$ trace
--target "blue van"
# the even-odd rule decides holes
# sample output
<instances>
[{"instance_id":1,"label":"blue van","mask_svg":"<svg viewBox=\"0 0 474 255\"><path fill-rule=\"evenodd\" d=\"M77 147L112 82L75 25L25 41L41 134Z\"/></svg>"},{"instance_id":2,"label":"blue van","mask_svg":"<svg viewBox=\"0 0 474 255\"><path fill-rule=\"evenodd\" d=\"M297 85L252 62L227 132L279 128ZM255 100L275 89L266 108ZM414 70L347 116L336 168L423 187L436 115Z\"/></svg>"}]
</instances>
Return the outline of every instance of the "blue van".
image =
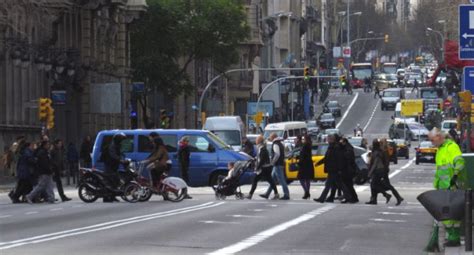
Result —
<instances>
[{"instance_id":1,"label":"blue van","mask_svg":"<svg viewBox=\"0 0 474 255\"><path fill-rule=\"evenodd\" d=\"M112 140L114 134L121 132L125 134L127 138L122 144L121 150L125 157L137 161L145 160L150 154L152 149L148 137L151 132L157 132L163 140L168 150L172 165L171 176L180 176L179 164L177 156L178 147L178 143L183 136L189 137L189 144L191 151L189 173L189 181L188 185L193 187L206 186L216 184L219 175L227 175L227 164L232 161L249 160L250 157L241 153L233 151L231 147L226 144L211 132L204 130L165 130L161 129L153 130L138 130L108 130L99 132L96 138L92 154L92 168L100 170L104 170L104 163L100 161L100 156L102 151ZM244 183L250 183L252 175L246 173L241 180Z\"/></svg>"}]
</instances>

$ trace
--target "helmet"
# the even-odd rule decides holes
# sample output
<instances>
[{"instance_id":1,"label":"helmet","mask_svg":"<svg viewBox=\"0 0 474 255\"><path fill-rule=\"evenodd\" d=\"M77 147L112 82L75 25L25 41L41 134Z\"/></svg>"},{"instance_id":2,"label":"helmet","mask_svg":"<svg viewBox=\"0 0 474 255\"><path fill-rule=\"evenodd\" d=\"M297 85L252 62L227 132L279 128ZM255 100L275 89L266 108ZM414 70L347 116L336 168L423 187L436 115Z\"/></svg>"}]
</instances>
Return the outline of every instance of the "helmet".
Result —
<instances>
[{"instance_id":1,"label":"helmet","mask_svg":"<svg viewBox=\"0 0 474 255\"><path fill-rule=\"evenodd\" d=\"M116 133L113 137L113 141L115 144L119 144L124 140L126 139L126 135L122 132L118 133Z\"/></svg>"}]
</instances>

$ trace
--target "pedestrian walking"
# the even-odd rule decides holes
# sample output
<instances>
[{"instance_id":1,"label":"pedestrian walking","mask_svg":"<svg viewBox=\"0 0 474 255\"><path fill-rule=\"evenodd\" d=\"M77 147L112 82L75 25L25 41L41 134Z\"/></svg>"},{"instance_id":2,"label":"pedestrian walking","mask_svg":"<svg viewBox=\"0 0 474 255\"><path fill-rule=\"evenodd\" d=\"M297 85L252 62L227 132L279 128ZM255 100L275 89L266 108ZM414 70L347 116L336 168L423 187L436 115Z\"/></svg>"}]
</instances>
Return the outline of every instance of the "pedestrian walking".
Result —
<instances>
[{"instance_id":1,"label":"pedestrian walking","mask_svg":"<svg viewBox=\"0 0 474 255\"><path fill-rule=\"evenodd\" d=\"M92 162L91 155L93 147L92 140L90 136L86 136L83 141L81 145L80 154L81 165L86 168L91 168L92 166Z\"/></svg>"},{"instance_id":2,"label":"pedestrian walking","mask_svg":"<svg viewBox=\"0 0 474 255\"><path fill-rule=\"evenodd\" d=\"M415 90L418 91L419 84L417 80L418 79L414 79L414 82L413 87L411 92L413 93Z\"/></svg>"},{"instance_id":3,"label":"pedestrian walking","mask_svg":"<svg viewBox=\"0 0 474 255\"><path fill-rule=\"evenodd\" d=\"M251 188L249 193L246 199L252 199L252 197L259 181L263 180L268 182L270 186L274 193L275 197L279 197L275 182L271 175L272 173L272 166L270 162L270 155L266 147L266 143L264 138L261 134L256 138L257 150L257 154L255 168L256 175L253 180ZM264 195L259 195L262 197L267 199L269 197Z\"/></svg>"},{"instance_id":4,"label":"pedestrian walking","mask_svg":"<svg viewBox=\"0 0 474 255\"><path fill-rule=\"evenodd\" d=\"M189 142L189 138L185 136L183 137L182 137L180 142L179 144L178 155L178 159L180 166L181 176L188 185L189 181L189 173L190 157L191 151L190 153ZM185 198L187 199L191 199L192 197L187 194L186 194Z\"/></svg>"},{"instance_id":5,"label":"pedestrian walking","mask_svg":"<svg viewBox=\"0 0 474 255\"><path fill-rule=\"evenodd\" d=\"M339 142L340 138L338 135L329 135L327 139L329 146L324 158L315 165L318 166L324 163L324 172L328 174L325 184L325 186L319 198L314 199L315 202L323 203L326 202L334 202L335 195L338 187L340 187L339 171L344 165L344 156ZM328 198L327 197L330 191L330 194Z\"/></svg>"},{"instance_id":6,"label":"pedestrian walking","mask_svg":"<svg viewBox=\"0 0 474 255\"><path fill-rule=\"evenodd\" d=\"M389 162L389 159L386 154L382 150L380 142L376 139L374 139L372 145L372 149L369 167L369 171L368 176L371 177L371 186L370 184L371 191L371 195L370 200L365 204L376 205L377 203L377 199L378 193L382 193L386 199L387 203L390 201L391 195L385 192L386 188L384 185L384 179L386 175L387 168L386 167L387 162Z\"/></svg>"},{"instance_id":7,"label":"pedestrian walking","mask_svg":"<svg viewBox=\"0 0 474 255\"><path fill-rule=\"evenodd\" d=\"M67 185L70 185L71 178L72 176L72 180L73 184L75 184L78 177L79 154L74 143L70 142L68 145L67 150L67 158L68 170Z\"/></svg>"},{"instance_id":8,"label":"pedestrian walking","mask_svg":"<svg viewBox=\"0 0 474 255\"><path fill-rule=\"evenodd\" d=\"M297 135L296 138L295 142L294 149L299 149L303 147L303 139L301 135Z\"/></svg>"},{"instance_id":9,"label":"pedestrian walking","mask_svg":"<svg viewBox=\"0 0 474 255\"><path fill-rule=\"evenodd\" d=\"M55 139L53 147L50 153L53 171L53 179L56 183L56 186L60 197L63 202L69 201L72 200L65 195L62 183L62 179L60 178L64 175L65 163L65 152L63 144L63 141L60 139Z\"/></svg>"},{"instance_id":10,"label":"pedestrian walking","mask_svg":"<svg viewBox=\"0 0 474 255\"><path fill-rule=\"evenodd\" d=\"M273 143L272 144L271 163L273 167L272 172L272 178L276 179L281 186L283 190L284 195L279 200L290 200L289 190L287 185L285 176L284 171L285 158L284 151L285 153L283 142L282 144L283 139L279 137L276 133L272 133L269 137L269 141ZM267 192L261 197L268 198L273 188L268 187ZM275 199L278 199L278 194L275 194Z\"/></svg>"},{"instance_id":11,"label":"pedestrian walking","mask_svg":"<svg viewBox=\"0 0 474 255\"><path fill-rule=\"evenodd\" d=\"M434 146L438 147L438 149L435 157L436 165L436 172L434 178L434 189L445 190L463 188L461 183L464 183L465 169L465 163L460 148L454 141L445 138L445 136L438 128L434 128L429 134L429 138ZM460 221L452 220L446 220L441 222L445 225L448 236L445 245L449 247L453 247L460 246Z\"/></svg>"},{"instance_id":12,"label":"pedestrian walking","mask_svg":"<svg viewBox=\"0 0 474 255\"><path fill-rule=\"evenodd\" d=\"M52 176L53 175L52 164L49 153L50 145L49 141L42 141L40 146L35 153L37 160L35 167L35 173L38 177L37 184L33 189L26 197L27 202L31 204L35 200L40 196L44 194L48 203L55 203L54 184Z\"/></svg>"},{"instance_id":13,"label":"pedestrian walking","mask_svg":"<svg viewBox=\"0 0 474 255\"><path fill-rule=\"evenodd\" d=\"M390 162L389 158L390 158L389 150L389 146L386 138L383 139L381 139L381 146L383 153L384 151L385 156L388 160L385 161L385 175L384 175L382 180L382 184L385 190L390 190L397 200L396 206L400 205L403 201L404 200L399 193L393 186L390 181L389 176L390 168L389 164ZM392 195L388 195L388 200L390 200L391 196ZM396 149L393 153L397 154L397 153Z\"/></svg>"},{"instance_id":14,"label":"pedestrian walking","mask_svg":"<svg viewBox=\"0 0 474 255\"><path fill-rule=\"evenodd\" d=\"M301 149L299 157L298 166L299 167L298 176L297 176L304 191L304 195L302 199L310 199L310 184L314 177L314 165L312 159L312 141L310 135L304 135L304 142Z\"/></svg>"},{"instance_id":15,"label":"pedestrian walking","mask_svg":"<svg viewBox=\"0 0 474 255\"><path fill-rule=\"evenodd\" d=\"M36 159L33 154L35 147L34 143L25 142L19 150L20 152L20 156L18 161L16 173L17 183L15 189L9 195L13 203L19 203L23 200L21 198L25 196L32 191L33 187L33 178L34 168L36 163Z\"/></svg>"},{"instance_id":16,"label":"pedestrian walking","mask_svg":"<svg viewBox=\"0 0 474 255\"><path fill-rule=\"evenodd\" d=\"M341 179L344 189L344 198L340 203L358 203L359 201L358 196L354 188L353 180L356 174L356 168L357 168L355 160L355 154L353 146L352 146L345 137L341 141L341 145L344 155L346 165L343 169Z\"/></svg>"},{"instance_id":17,"label":"pedestrian walking","mask_svg":"<svg viewBox=\"0 0 474 255\"><path fill-rule=\"evenodd\" d=\"M378 97L379 99L380 97L380 91L378 86L376 84L375 86L374 95L374 99Z\"/></svg>"}]
</instances>

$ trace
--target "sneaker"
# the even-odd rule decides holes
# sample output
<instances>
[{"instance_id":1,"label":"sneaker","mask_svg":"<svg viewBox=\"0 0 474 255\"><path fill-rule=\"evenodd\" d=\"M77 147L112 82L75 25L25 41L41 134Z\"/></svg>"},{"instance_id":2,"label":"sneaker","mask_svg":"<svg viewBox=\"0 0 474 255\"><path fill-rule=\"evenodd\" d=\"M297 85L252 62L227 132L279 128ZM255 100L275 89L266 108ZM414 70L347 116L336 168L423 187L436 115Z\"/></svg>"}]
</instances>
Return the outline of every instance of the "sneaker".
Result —
<instances>
[{"instance_id":1,"label":"sneaker","mask_svg":"<svg viewBox=\"0 0 474 255\"><path fill-rule=\"evenodd\" d=\"M272 199L272 200L276 200L280 199L280 198L279 194L275 194L273 198Z\"/></svg>"},{"instance_id":2,"label":"sneaker","mask_svg":"<svg viewBox=\"0 0 474 255\"><path fill-rule=\"evenodd\" d=\"M265 199L268 199L268 196L264 194L260 194L259 196Z\"/></svg>"},{"instance_id":3,"label":"sneaker","mask_svg":"<svg viewBox=\"0 0 474 255\"><path fill-rule=\"evenodd\" d=\"M67 197L63 197L62 200L62 202L66 202L72 200L71 198Z\"/></svg>"},{"instance_id":4,"label":"sneaker","mask_svg":"<svg viewBox=\"0 0 474 255\"><path fill-rule=\"evenodd\" d=\"M193 198L189 195L187 195L183 198L186 199L191 199Z\"/></svg>"},{"instance_id":5,"label":"sneaker","mask_svg":"<svg viewBox=\"0 0 474 255\"><path fill-rule=\"evenodd\" d=\"M290 200L289 196L284 196L279 199L280 200Z\"/></svg>"},{"instance_id":6,"label":"sneaker","mask_svg":"<svg viewBox=\"0 0 474 255\"><path fill-rule=\"evenodd\" d=\"M245 196L245 198L251 200L252 199L252 195L248 194L250 195Z\"/></svg>"},{"instance_id":7,"label":"sneaker","mask_svg":"<svg viewBox=\"0 0 474 255\"><path fill-rule=\"evenodd\" d=\"M316 199L317 198L313 199L314 201L320 203L324 203L325 201L321 199L318 198Z\"/></svg>"}]
</instances>

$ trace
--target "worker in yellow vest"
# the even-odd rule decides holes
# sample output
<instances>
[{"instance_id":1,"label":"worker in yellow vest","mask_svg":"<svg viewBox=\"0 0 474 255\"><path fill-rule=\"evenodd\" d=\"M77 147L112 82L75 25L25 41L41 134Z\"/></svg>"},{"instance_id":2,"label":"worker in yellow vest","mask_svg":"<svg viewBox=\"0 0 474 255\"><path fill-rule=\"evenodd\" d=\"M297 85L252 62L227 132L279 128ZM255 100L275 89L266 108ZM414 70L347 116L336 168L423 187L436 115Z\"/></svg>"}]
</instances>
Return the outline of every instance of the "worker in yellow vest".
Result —
<instances>
[{"instance_id":1,"label":"worker in yellow vest","mask_svg":"<svg viewBox=\"0 0 474 255\"><path fill-rule=\"evenodd\" d=\"M435 189L442 189L442 190L463 188L465 177L465 163L459 146L453 141L449 139L446 139L446 135L441 132L438 128L434 128L429 134L429 138L434 146L438 147L435 159L436 163L436 171L433 184ZM452 220L447 220L442 222L445 225L448 236L445 245L449 247L453 247L460 246L460 221Z\"/></svg>"}]
</instances>

